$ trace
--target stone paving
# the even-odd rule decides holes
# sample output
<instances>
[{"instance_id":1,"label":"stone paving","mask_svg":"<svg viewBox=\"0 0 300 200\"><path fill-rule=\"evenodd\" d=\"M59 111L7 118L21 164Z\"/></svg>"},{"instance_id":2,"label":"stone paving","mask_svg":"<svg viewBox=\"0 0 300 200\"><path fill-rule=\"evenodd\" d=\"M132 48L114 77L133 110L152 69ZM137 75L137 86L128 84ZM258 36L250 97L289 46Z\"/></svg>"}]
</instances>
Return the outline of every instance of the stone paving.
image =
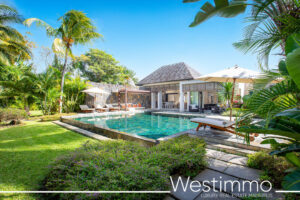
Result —
<instances>
[{"instance_id":1,"label":"stone paving","mask_svg":"<svg viewBox=\"0 0 300 200\"><path fill-rule=\"evenodd\" d=\"M193 190L188 186L184 192L183 187L178 187L176 191L171 190L171 194L166 197L165 200L192 200L207 199L211 200L218 199L239 199L250 194L252 195L258 194L262 195L263 194L266 199L284 199L279 193L275 193L274 189L267 193L265 193L261 190L267 190L270 188L263 186L262 188L258 187L250 187L250 184L245 184L245 181L259 181L260 170L250 168L246 166L248 158L246 157L211 149L206 149L207 168L192 179L185 177L181 177L184 185L188 179L190 184L193 181L204 184L206 180L208 188L202 187L197 191ZM99 140L111 140L108 138L85 130L57 121L53 123L55 123L68 129ZM177 182L179 175L172 176L173 182ZM228 184L226 185L224 181L232 181L232 184ZM214 184L213 180L217 181L218 184ZM243 193L241 193L242 186L244 187ZM221 180L223 184L219 184ZM209 191L205 191L206 188Z\"/></svg>"},{"instance_id":2,"label":"stone paving","mask_svg":"<svg viewBox=\"0 0 300 200\"><path fill-rule=\"evenodd\" d=\"M267 191L270 188L265 186L260 187L259 176L262 170L253 169L246 166L247 161L247 157L240 156L210 149L207 149L207 168L188 182L190 183L184 192L180 183L175 192L172 188L171 190L171 194L164 199L169 200L173 199L186 200L194 200L207 199L211 200L220 199L240 199L246 196L253 195L261 195L267 199L284 199L280 194L275 193L274 189L265 194L263 190ZM189 186L193 184L193 186L197 185L196 183L191 181L196 181L202 183L202 187L197 190L192 191ZM176 184L179 176L177 175L172 177L174 184ZM184 186L186 186L187 177L181 177ZM254 182L250 186L250 181L258 181ZM208 188L204 187L205 181ZM231 181L227 183L227 185L225 181ZM216 181L214 185L213 181Z\"/></svg>"},{"instance_id":3,"label":"stone paving","mask_svg":"<svg viewBox=\"0 0 300 200\"><path fill-rule=\"evenodd\" d=\"M94 133L77 127L71 125L58 121L57 121L52 122L54 123L65 128L81 134L86 136L89 137L99 140L111 140L110 138Z\"/></svg>"}]
</instances>

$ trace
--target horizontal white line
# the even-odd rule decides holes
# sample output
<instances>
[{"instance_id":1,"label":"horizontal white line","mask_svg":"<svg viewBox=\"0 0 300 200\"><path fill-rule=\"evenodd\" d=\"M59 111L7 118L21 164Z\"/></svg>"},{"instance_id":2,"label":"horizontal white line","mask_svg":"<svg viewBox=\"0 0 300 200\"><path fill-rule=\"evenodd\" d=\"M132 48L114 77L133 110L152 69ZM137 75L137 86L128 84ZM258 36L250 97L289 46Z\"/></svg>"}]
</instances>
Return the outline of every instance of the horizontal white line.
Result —
<instances>
[{"instance_id":1,"label":"horizontal white line","mask_svg":"<svg viewBox=\"0 0 300 200\"><path fill-rule=\"evenodd\" d=\"M300 190L291 191L285 190L277 190L274 192L279 193L300 193Z\"/></svg>"},{"instance_id":2,"label":"horizontal white line","mask_svg":"<svg viewBox=\"0 0 300 200\"><path fill-rule=\"evenodd\" d=\"M93 193L171 193L171 191L0 191L0 193L37 193L35 194L42 193L88 193L86 194Z\"/></svg>"}]
</instances>

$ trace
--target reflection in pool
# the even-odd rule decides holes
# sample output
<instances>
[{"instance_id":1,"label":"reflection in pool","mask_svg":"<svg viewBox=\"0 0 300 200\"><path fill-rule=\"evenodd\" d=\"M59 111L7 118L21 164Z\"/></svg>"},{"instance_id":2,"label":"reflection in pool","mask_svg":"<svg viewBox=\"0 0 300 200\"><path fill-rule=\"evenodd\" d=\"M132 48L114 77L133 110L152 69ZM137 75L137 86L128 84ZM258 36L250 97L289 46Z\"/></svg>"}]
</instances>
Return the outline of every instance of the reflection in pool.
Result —
<instances>
[{"instance_id":1,"label":"reflection in pool","mask_svg":"<svg viewBox=\"0 0 300 200\"><path fill-rule=\"evenodd\" d=\"M146 113L138 113L140 114L128 115L114 115L102 117L90 117L76 118L75 120L87 123L92 124L98 125L105 128L108 128L127 133L142 136L149 138L156 139L174 134L180 132L187 130L196 128L197 124L190 122L188 118L180 117L173 117L157 115L153 115Z\"/></svg>"}]
</instances>

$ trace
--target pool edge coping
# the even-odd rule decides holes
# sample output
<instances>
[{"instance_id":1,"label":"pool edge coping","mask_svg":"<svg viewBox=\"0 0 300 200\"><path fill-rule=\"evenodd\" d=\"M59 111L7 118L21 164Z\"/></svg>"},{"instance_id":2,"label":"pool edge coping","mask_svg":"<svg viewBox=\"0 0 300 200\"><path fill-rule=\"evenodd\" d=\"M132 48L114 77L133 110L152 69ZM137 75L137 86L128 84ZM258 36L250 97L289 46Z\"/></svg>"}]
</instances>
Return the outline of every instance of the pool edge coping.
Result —
<instances>
[{"instance_id":1,"label":"pool edge coping","mask_svg":"<svg viewBox=\"0 0 300 200\"><path fill-rule=\"evenodd\" d=\"M127 133L125 132L118 131L114 129L107 128L97 125L86 123L73 119L79 117L78 115L75 115L71 117L69 116L62 116L60 119L61 122L74 126L93 133L96 134L113 139L123 139L129 141L135 141L140 142L146 145L147 146L151 146L155 145L159 143L159 140L157 140L136 135ZM82 117L89 117L90 115L89 116L85 115L86 116L79 116ZM105 115L95 115L98 116L107 116ZM118 115L120 114L119 112Z\"/></svg>"},{"instance_id":2,"label":"pool edge coping","mask_svg":"<svg viewBox=\"0 0 300 200\"><path fill-rule=\"evenodd\" d=\"M187 135L190 129L180 132L164 137L153 139L142 136L131 134L113 129L108 128L97 125L87 123L76 120L75 119L75 118L86 117L110 116L126 114L150 113L152 113L151 111L147 110L144 110L140 111L120 111L114 112L92 113L80 113L76 115L66 116L61 116L59 121L67 124L93 133L94 134L100 135L112 139L123 139L129 141L139 141L147 145L148 146L152 146L160 143L161 142L165 141L178 137L182 135ZM114 134L115 138L113 137L107 136L110 135ZM99 131L97 131L89 130L91 129L95 129ZM85 127L89 127L90 128L85 128ZM103 133L99 132L104 132L104 135Z\"/></svg>"}]
</instances>

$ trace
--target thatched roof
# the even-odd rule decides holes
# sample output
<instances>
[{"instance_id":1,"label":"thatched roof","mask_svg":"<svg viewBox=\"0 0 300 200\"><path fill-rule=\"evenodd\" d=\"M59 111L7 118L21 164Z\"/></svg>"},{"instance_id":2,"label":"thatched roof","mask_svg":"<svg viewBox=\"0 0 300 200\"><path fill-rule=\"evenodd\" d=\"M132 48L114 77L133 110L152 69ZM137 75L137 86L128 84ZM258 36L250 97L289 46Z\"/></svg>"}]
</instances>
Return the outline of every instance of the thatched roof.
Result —
<instances>
[{"instance_id":1,"label":"thatched roof","mask_svg":"<svg viewBox=\"0 0 300 200\"><path fill-rule=\"evenodd\" d=\"M181 63L177 63L163 66L158 69L140 81L137 85L141 85L157 83L168 82L174 81L191 80L195 79L201 75L194 69L190 67L185 63L183 62L179 62Z\"/></svg>"}]
</instances>

